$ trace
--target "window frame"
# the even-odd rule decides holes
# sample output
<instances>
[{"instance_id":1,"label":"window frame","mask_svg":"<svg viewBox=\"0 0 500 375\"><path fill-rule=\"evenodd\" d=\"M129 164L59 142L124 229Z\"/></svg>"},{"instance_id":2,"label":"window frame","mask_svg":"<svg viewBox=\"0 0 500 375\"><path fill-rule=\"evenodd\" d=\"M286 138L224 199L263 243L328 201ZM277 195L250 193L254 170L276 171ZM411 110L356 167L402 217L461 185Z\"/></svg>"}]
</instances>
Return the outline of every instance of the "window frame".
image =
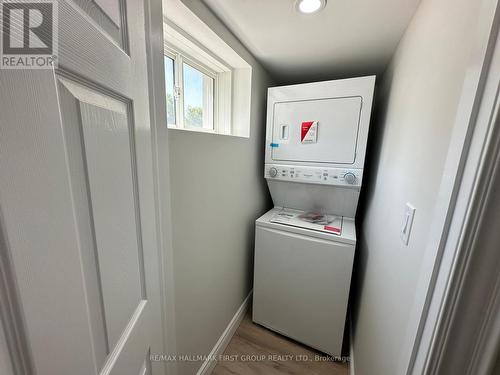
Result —
<instances>
[{"instance_id":1,"label":"window frame","mask_svg":"<svg viewBox=\"0 0 500 375\"><path fill-rule=\"evenodd\" d=\"M250 102L250 97L242 96L241 93L249 89L251 73L251 68L244 60L231 49L232 54L227 54L226 45L222 54L219 46L214 46L211 41L205 40L206 34L201 35L198 30L191 35L165 17L164 22L164 55L177 60L177 65L174 79L176 87L181 87L182 78L182 60L209 77L214 79L213 86L213 130L199 127L185 127L183 104L183 96L181 92L175 112L182 116L175 126L170 124L169 128L174 129L208 132L223 135L240 135L248 137L249 125L249 118L241 121L241 117L249 114ZM242 64L250 70L250 76L241 68ZM192 35L197 35L204 41L202 42ZM247 130L241 135L243 126ZM244 103L245 107L241 108Z\"/></svg>"},{"instance_id":2,"label":"window frame","mask_svg":"<svg viewBox=\"0 0 500 375\"><path fill-rule=\"evenodd\" d=\"M177 91L177 70L178 70L176 66L176 56L172 53L169 51L165 50L164 53L164 57L166 57L172 60L173 64L173 96L175 124L168 123L168 115L167 118L167 126L170 127L176 127L179 120L178 119L179 110L178 105L179 98L178 97L179 95Z\"/></svg>"},{"instance_id":3,"label":"window frame","mask_svg":"<svg viewBox=\"0 0 500 375\"><path fill-rule=\"evenodd\" d=\"M220 110L219 106L220 86L220 74L189 54L170 45L166 45L164 51L164 55L174 61L174 103L176 124L166 124L170 129L180 129L203 132L210 133L220 133ZM213 79L213 90L207 90L203 96L207 95L211 98L212 104L212 117L211 121L212 128L191 126L187 126L184 119L185 115L184 106L184 79L183 75L184 63L212 79ZM205 125L205 117L202 124Z\"/></svg>"}]
</instances>

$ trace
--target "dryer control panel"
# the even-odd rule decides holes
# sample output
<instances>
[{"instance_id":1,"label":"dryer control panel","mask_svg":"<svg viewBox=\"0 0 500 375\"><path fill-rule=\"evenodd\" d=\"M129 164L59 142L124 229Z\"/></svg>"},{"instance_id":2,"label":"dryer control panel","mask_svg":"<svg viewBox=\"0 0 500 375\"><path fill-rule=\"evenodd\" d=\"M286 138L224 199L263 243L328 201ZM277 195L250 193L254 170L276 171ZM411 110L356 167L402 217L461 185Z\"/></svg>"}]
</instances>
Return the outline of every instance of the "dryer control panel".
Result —
<instances>
[{"instance_id":1,"label":"dryer control panel","mask_svg":"<svg viewBox=\"0 0 500 375\"><path fill-rule=\"evenodd\" d=\"M362 179L362 169L336 168L309 167L288 165L270 164L265 164L265 179L274 180L305 183L351 187L360 187Z\"/></svg>"}]
</instances>

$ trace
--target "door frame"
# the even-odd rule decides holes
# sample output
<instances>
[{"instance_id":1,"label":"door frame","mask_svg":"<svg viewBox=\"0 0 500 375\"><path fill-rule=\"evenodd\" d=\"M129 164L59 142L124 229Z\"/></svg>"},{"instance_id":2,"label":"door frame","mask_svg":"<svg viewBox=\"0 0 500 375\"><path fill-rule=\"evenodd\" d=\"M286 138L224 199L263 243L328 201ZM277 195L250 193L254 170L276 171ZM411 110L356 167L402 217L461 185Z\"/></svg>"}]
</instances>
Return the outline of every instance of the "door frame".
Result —
<instances>
[{"instance_id":1,"label":"door frame","mask_svg":"<svg viewBox=\"0 0 500 375\"><path fill-rule=\"evenodd\" d=\"M484 110L485 101L483 97L488 81L494 78L488 76L490 66L495 50L499 28L500 14L500 4L498 0L482 0L477 31L463 86L437 201L435 215L424 256L421 275L418 282L413 311L407 331L408 342L412 343L409 347L403 348L404 354L399 365L400 373L409 375L435 374L441 363L443 347L446 343L451 323L459 312L457 301L463 287L463 280L470 275L468 266L473 256L473 239L483 213L492 181L481 179L493 171L494 164L488 162L500 152L500 133L496 130L494 121L486 123L478 121L479 109ZM488 103L489 113L493 114L498 101L498 96L493 103ZM482 274L475 278L483 283L492 283L489 279L482 279ZM484 301L485 304L495 302L493 295L491 301ZM496 292L500 298L500 288ZM474 371L468 374L479 374Z\"/></svg>"},{"instance_id":2,"label":"door frame","mask_svg":"<svg viewBox=\"0 0 500 375\"><path fill-rule=\"evenodd\" d=\"M169 147L168 142L169 138L165 108L166 98L164 63L163 0L146 0L146 21L148 73L150 100L151 132L152 137L154 188L156 207L157 236L160 262L160 278L164 353L153 353L157 354L165 354L173 358L177 353L175 317L175 300L172 234L170 164ZM164 362L165 374L172 375L177 375L177 366L175 361Z\"/></svg>"}]
</instances>

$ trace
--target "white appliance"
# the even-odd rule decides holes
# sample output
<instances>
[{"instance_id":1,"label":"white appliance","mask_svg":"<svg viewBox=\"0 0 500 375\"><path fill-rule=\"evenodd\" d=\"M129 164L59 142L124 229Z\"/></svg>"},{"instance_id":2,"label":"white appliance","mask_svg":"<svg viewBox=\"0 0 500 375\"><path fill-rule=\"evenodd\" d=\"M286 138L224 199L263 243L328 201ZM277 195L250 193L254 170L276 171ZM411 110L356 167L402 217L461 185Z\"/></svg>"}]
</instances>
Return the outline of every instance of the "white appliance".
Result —
<instances>
[{"instance_id":1,"label":"white appliance","mask_svg":"<svg viewBox=\"0 0 500 375\"><path fill-rule=\"evenodd\" d=\"M275 207L256 221L253 309L253 321L314 348L334 356L340 356L342 344L356 240L356 233L354 221L363 175L363 170L375 80L374 76L269 88L268 95L265 164L265 176Z\"/></svg>"}]
</instances>

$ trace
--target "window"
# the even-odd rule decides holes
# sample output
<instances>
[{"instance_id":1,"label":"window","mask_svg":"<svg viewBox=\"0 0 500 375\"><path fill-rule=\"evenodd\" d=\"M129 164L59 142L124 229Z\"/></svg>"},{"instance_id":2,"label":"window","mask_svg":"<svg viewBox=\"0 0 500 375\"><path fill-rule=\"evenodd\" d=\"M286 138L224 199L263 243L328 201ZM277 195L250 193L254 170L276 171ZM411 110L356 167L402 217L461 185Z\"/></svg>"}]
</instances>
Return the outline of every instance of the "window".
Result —
<instances>
[{"instance_id":1,"label":"window","mask_svg":"<svg viewBox=\"0 0 500 375\"><path fill-rule=\"evenodd\" d=\"M183 98L184 110L184 126L187 128L201 128L209 130L214 130L213 118L214 116L213 110L214 104L213 98L214 88L214 83L215 79L200 71L186 63L183 63L183 90L184 94Z\"/></svg>"},{"instance_id":2,"label":"window","mask_svg":"<svg viewBox=\"0 0 500 375\"><path fill-rule=\"evenodd\" d=\"M165 60L166 93L167 101L167 124L172 128L221 133L221 127L216 127L216 118L222 120L224 108L215 108L216 102L215 98L223 95L220 80L224 72L213 69L192 57L185 52L169 47L166 53Z\"/></svg>"},{"instance_id":3,"label":"window","mask_svg":"<svg viewBox=\"0 0 500 375\"><path fill-rule=\"evenodd\" d=\"M175 24L165 20L164 27L165 39L164 62L166 86L166 104L167 124L170 129L177 129L249 137L250 112L251 68L247 63L219 38L212 34L211 30L199 33L200 42ZM193 23L183 22L183 24L193 25L201 20L193 20Z\"/></svg>"}]
</instances>

